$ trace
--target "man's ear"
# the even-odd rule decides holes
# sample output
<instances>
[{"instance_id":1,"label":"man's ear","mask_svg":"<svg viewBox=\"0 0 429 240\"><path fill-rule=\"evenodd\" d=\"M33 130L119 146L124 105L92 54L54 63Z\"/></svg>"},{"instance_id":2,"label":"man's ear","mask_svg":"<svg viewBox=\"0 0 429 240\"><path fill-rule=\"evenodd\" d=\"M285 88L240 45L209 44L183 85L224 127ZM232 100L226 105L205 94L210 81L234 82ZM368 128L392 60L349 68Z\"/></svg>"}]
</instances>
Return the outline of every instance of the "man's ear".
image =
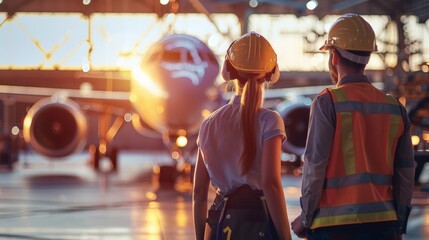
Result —
<instances>
[{"instance_id":1,"label":"man's ear","mask_svg":"<svg viewBox=\"0 0 429 240\"><path fill-rule=\"evenodd\" d=\"M334 50L332 51L331 52L332 56L330 60L332 65L338 65L338 64L340 60L339 52Z\"/></svg>"}]
</instances>

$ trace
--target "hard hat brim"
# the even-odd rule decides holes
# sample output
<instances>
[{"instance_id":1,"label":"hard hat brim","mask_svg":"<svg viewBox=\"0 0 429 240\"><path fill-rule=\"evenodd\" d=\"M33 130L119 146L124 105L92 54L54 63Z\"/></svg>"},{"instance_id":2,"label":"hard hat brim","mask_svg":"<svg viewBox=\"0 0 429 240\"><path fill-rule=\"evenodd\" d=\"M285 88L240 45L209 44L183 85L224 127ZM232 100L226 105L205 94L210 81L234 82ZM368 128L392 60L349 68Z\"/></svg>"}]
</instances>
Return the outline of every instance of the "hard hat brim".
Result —
<instances>
[{"instance_id":1,"label":"hard hat brim","mask_svg":"<svg viewBox=\"0 0 429 240\"><path fill-rule=\"evenodd\" d=\"M325 43L324 45L322 45L319 49L319 50L324 51L328 50L329 48L330 47L332 46L327 46Z\"/></svg>"}]
</instances>

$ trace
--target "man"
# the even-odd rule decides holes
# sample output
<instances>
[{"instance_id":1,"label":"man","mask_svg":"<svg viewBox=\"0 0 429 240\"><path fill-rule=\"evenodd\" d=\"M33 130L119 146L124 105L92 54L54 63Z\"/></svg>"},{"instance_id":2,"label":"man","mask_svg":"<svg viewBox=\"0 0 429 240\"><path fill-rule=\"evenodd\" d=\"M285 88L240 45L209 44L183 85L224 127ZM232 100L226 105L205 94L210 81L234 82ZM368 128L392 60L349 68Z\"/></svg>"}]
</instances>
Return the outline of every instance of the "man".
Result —
<instances>
[{"instance_id":1,"label":"man","mask_svg":"<svg viewBox=\"0 0 429 240\"><path fill-rule=\"evenodd\" d=\"M349 13L338 18L329 31L328 38L320 49L330 51L329 63L330 75L336 87L322 92L315 98L311 107L309 129L306 149L304 155L304 163L301 204L302 212L292 223L292 230L300 237L308 237L308 239L332 239L336 240L349 239L401 239L401 235L406 232L407 220L411 209L410 205L414 186L414 159L409 128L410 123L404 107L394 98L375 88L364 74L364 70L372 52L377 50L374 31L371 27L361 16Z\"/></svg>"}]
</instances>

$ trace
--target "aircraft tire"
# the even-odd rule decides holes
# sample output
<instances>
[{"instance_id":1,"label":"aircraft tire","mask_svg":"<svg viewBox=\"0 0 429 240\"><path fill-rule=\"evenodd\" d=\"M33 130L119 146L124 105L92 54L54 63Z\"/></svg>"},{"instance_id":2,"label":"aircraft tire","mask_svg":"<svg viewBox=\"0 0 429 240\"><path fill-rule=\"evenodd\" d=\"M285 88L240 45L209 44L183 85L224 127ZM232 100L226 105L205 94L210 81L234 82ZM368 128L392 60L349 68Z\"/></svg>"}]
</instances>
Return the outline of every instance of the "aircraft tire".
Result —
<instances>
[{"instance_id":1,"label":"aircraft tire","mask_svg":"<svg viewBox=\"0 0 429 240\"><path fill-rule=\"evenodd\" d=\"M177 171L176 166L160 166L159 178L159 182L162 184L174 184L176 180L177 175Z\"/></svg>"},{"instance_id":2,"label":"aircraft tire","mask_svg":"<svg viewBox=\"0 0 429 240\"><path fill-rule=\"evenodd\" d=\"M110 169L114 172L117 172L118 170L118 152L117 148L113 148L110 153L110 156L109 156L111 163L112 169Z\"/></svg>"},{"instance_id":3,"label":"aircraft tire","mask_svg":"<svg viewBox=\"0 0 429 240\"><path fill-rule=\"evenodd\" d=\"M90 157L88 163L90 167L92 167L95 171L99 171L100 169L100 153L99 149L97 145L91 144L89 148L89 155Z\"/></svg>"}]
</instances>

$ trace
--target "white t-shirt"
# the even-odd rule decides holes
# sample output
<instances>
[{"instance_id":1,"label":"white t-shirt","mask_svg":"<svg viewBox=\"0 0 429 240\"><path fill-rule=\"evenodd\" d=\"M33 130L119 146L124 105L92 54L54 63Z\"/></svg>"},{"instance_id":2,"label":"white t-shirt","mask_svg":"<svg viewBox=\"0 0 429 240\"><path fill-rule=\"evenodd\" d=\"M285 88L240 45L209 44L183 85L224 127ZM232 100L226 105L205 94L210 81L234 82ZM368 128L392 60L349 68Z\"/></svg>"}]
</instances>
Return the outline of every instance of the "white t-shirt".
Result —
<instances>
[{"instance_id":1,"label":"white t-shirt","mask_svg":"<svg viewBox=\"0 0 429 240\"><path fill-rule=\"evenodd\" d=\"M202 122L197 142L213 186L217 190L223 193L227 193L235 189L244 184L248 184L254 189L261 189L261 176L262 146L264 141L278 135L282 136L284 141L286 138L285 129L283 120L277 112L263 108L261 108L257 115L259 122L259 131L257 131L256 159L251 169L247 172L245 176L240 176L240 157L243 150L244 143L242 137L239 108L240 106L240 96L234 96L231 102L223 106L214 112Z\"/></svg>"}]
</instances>

